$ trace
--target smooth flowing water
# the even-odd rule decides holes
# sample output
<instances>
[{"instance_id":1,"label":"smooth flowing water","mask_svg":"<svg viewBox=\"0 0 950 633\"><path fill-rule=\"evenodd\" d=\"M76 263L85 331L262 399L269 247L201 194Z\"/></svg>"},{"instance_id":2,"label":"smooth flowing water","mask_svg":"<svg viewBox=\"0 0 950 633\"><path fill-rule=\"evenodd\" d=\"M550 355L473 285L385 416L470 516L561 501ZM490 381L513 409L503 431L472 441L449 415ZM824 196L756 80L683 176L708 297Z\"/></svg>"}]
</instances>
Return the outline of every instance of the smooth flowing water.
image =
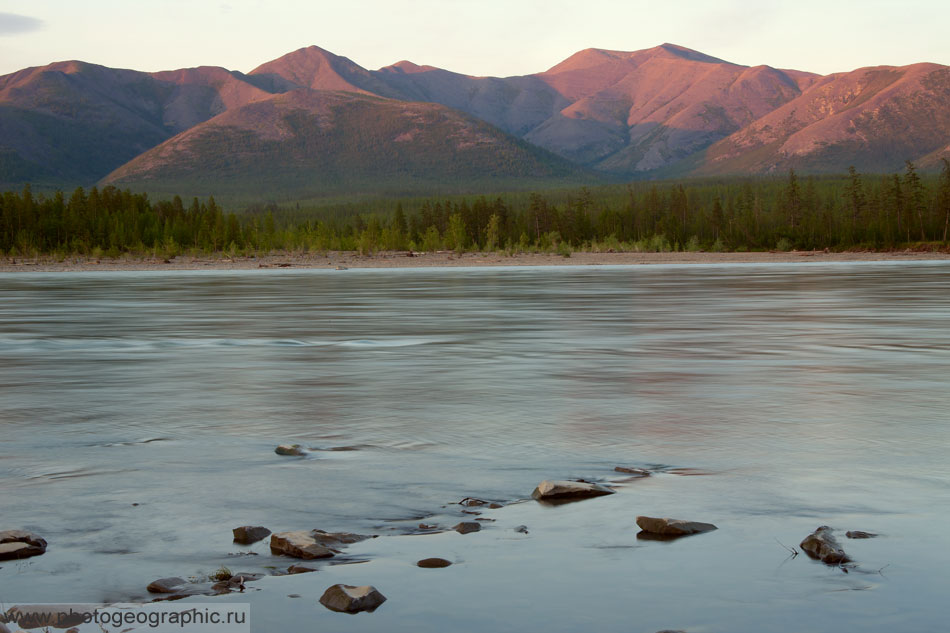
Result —
<instances>
[{"instance_id":1,"label":"smooth flowing water","mask_svg":"<svg viewBox=\"0 0 950 633\"><path fill-rule=\"evenodd\" d=\"M526 498L542 478L617 481L616 465L650 467L658 474L626 485L615 496L545 510L530 502L501 509L481 534L376 539L364 554L389 561L347 566L366 582L390 579L389 602L374 615L328 622L321 630L540 630L941 631L946 627L945 595L950 586L950 266L942 262L837 264L37 274L0 274L0 529L28 528L48 538L49 553L25 561L0 563L0 602L87 602L147 598L143 587L157 577L197 575L220 567L284 565L259 545L256 557L235 557L229 529L250 523L277 530L315 528L382 534L409 533L421 520L450 523L463 496L509 502ZM787 550L822 523L834 527L859 566L847 573L801 557L785 560ZM313 600L291 602L254 597L254 631L288 630L332 616ZM637 513L716 522L719 531L667 544L636 540ZM415 581L416 568L395 564L428 538L470 561ZM314 449L306 459L279 457L272 450L287 441ZM317 598L340 566L309 575ZM882 534L868 542L843 539L849 528ZM530 537L515 539L508 524L532 522Z\"/></svg>"}]
</instances>

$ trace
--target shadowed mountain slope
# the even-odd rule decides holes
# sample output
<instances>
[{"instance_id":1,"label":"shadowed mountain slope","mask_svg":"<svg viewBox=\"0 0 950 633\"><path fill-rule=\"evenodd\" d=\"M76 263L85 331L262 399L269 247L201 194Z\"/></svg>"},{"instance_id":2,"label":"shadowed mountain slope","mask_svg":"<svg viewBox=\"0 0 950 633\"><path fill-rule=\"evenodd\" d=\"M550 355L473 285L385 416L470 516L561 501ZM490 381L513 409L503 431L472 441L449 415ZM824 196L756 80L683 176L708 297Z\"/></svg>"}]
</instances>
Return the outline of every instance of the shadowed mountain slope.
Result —
<instances>
[{"instance_id":1,"label":"shadowed mountain slope","mask_svg":"<svg viewBox=\"0 0 950 633\"><path fill-rule=\"evenodd\" d=\"M109 175L104 183L158 191L174 191L177 187L191 194L207 193L241 195L267 190L285 197L312 197L349 192L467 191L480 186L515 187L528 183L590 181L589 174L565 160L504 133L483 121L437 104L397 101L353 92L297 90L230 110L182 133L143 154Z\"/></svg>"}]
</instances>

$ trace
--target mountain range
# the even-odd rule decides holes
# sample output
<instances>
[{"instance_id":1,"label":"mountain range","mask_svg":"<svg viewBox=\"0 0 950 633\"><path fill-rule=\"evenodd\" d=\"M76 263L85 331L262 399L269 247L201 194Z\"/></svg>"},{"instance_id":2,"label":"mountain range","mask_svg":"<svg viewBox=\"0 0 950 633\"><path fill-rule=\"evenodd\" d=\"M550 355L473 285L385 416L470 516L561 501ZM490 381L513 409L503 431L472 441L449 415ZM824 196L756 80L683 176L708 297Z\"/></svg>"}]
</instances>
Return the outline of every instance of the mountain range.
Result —
<instances>
[{"instance_id":1,"label":"mountain range","mask_svg":"<svg viewBox=\"0 0 950 633\"><path fill-rule=\"evenodd\" d=\"M112 184L148 191L296 198L338 194L515 188L639 178L781 173L791 168L807 173L844 172L850 164L864 171L896 171L909 159L926 170L950 155L950 67L926 63L900 67L878 66L824 76L801 71L738 65L670 43L632 53L588 48L541 73L511 77L475 77L403 61L374 71L315 46L297 50L245 74L213 66L149 73L73 61L26 69L0 78L0 185L17 186L27 181L49 186Z\"/></svg>"}]
</instances>

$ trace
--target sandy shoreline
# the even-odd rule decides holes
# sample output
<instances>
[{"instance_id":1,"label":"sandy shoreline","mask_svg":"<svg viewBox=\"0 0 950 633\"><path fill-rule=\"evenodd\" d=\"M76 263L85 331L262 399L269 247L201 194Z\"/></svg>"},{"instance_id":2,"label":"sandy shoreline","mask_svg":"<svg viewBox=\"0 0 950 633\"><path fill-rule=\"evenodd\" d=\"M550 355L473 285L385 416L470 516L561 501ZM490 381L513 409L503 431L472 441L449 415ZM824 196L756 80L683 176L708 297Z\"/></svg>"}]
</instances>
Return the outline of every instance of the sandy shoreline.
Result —
<instances>
[{"instance_id":1,"label":"sandy shoreline","mask_svg":"<svg viewBox=\"0 0 950 633\"><path fill-rule=\"evenodd\" d=\"M576 266L605 265L762 263L897 261L919 261L950 260L950 252L920 252L907 250L887 252L836 252L814 251L719 253L702 252L638 253L631 252L605 253L574 252L569 258L554 254L523 253L510 256L496 253L466 253L460 256L452 252L417 253L410 257L406 252L384 252L364 256L354 252L331 252L326 254L280 253L254 257L197 256L183 255L170 260L128 257L113 258L69 257L61 260L50 257L26 258L3 258L0 262L0 272L142 271L155 270L229 270L297 268L317 269L356 268L409 268L507 266Z\"/></svg>"}]
</instances>

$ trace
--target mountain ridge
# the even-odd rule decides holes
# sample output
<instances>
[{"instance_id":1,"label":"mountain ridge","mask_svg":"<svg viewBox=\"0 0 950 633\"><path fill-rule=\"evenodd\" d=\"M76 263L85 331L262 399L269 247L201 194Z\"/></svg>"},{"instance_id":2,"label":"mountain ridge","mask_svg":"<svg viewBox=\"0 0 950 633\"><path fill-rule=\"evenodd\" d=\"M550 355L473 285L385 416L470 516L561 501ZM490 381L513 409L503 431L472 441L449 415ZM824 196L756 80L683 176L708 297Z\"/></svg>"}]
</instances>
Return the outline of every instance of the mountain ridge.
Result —
<instances>
[{"instance_id":1,"label":"mountain ridge","mask_svg":"<svg viewBox=\"0 0 950 633\"><path fill-rule=\"evenodd\" d=\"M681 46L668 43L636 51L587 48L538 73L508 77L477 77L403 60L373 71L318 46L304 47L265 63L246 74L211 65L149 73L70 60L22 70L0 77L0 185L26 181L87 184L120 181L136 187L132 173L149 182L144 164L166 174L182 170L158 159L186 161L194 170L217 160L210 145L198 143L208 160L192 162L174 148L196 137L187 131L225 130L230 112L242 134L253 130L263 143L298 138L285 130L288 103L304 104L290 110L315 113L305 137L320 127L320 103L329 102L331 93L361 95L362 99L336 98L335 104L348 104L367 117L383 114L389 124L396 125L406 104L433 104L457 112L454 120L470 127L476 119L497 129L499 147L505 146L508 177L516 179L531 169L510 162L511 156L551 167L551 174L626 179L668 175L771 174L791 167L804 172L842 171L847 164L874 171L899 170L905 160L918 161L922 168L935 167L950 153L950 67L930 63L862 68L824 76L804 71L737 64ZM404 163L436 172L410 174L409 181L431 182L439 167L426 157L410 160L403 151L406 147L450 149L433 138L401 146L395 135L364 144L366 165L387 171L379 156L401 156ZM369 182L373 174L352 163L362 182ZM313 163L330 167L322 154ZM375 124L368 117L363 123L370 130ZM281 97L293 92L309 97Z\"/></svg>"}]
</instances>

